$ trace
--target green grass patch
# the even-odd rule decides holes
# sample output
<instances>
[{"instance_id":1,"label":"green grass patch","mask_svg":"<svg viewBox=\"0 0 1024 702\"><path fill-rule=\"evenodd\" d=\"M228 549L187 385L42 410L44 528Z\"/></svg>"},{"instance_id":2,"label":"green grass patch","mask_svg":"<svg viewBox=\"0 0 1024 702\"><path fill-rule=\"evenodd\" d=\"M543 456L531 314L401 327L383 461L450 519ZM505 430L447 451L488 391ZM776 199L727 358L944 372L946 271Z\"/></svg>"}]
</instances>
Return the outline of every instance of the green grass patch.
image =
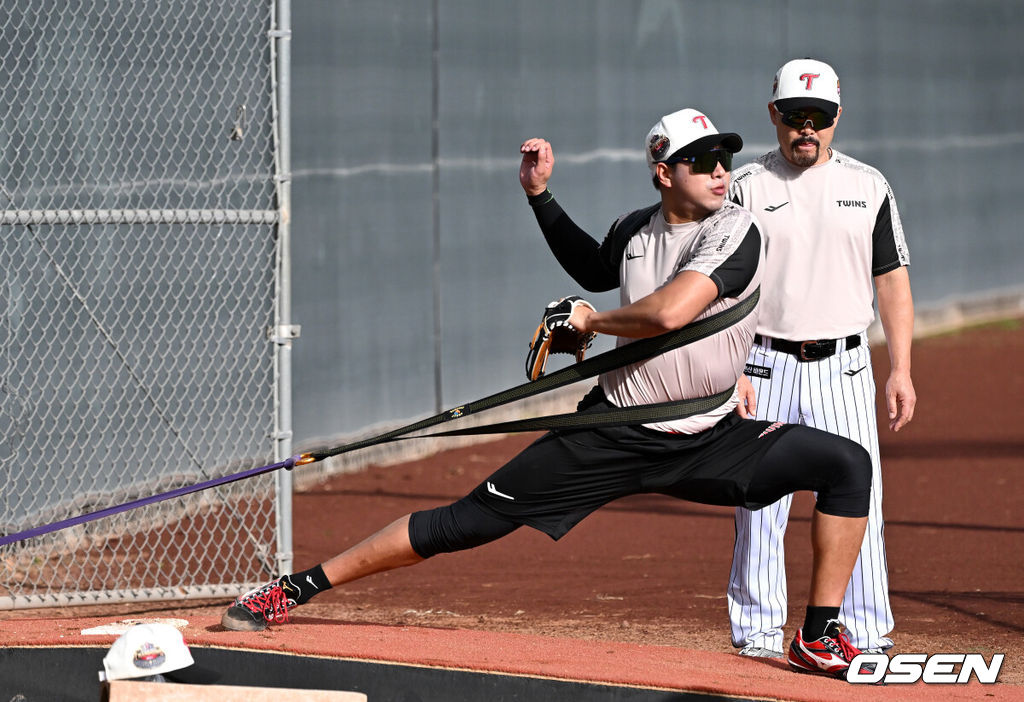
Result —
<instances>
[{"instance_id":1,"label":"green grass patch","mask_svg":"<svg viewBox=\"0 0 1024 702\"><path fill-rule=\"evenodd\" d=\"M1024 324L1024 318L1018 317L1012 318L968 324L958 328L929 335L929 338L939 338L954 337L971 332L990 330L1011 332L1020 330Z\"/></svg>"}]
</instances>

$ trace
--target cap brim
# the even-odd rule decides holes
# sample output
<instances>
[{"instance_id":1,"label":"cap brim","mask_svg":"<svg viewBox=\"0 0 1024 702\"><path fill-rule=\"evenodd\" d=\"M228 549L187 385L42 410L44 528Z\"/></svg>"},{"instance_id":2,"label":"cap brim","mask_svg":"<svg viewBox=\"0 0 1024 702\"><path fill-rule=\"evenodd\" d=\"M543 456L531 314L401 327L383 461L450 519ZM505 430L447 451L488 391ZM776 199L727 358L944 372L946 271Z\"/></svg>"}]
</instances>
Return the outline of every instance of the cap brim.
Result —
<instances>
[{"instance_id":1,"label":"cap brim","mask_svg":"<svg viewBox=\"0 0 1024 702\"><path fill-rule=\"evenodd\" d=\"M690 143L674 152L665 159L666 161L674 157L680 156L684 157L695 156L706 152L717 146L723 147L732 153L736 153L742 149L743 143L741 137L735 133L719 133L702 137Z\"/></svg>"},{"instance_id":2,"label":"cap brim","mask_svg":"<svg viewBox=\"0 0 1024 702\"><path fill-rule=\"evenodd\" d=\"M829 115L834 119L838 112L839 105L830 101L818 98L789 98L776 100L774 103L779 112L783 112L810 107L819 109Z\"/></svg>"}]
</instances>

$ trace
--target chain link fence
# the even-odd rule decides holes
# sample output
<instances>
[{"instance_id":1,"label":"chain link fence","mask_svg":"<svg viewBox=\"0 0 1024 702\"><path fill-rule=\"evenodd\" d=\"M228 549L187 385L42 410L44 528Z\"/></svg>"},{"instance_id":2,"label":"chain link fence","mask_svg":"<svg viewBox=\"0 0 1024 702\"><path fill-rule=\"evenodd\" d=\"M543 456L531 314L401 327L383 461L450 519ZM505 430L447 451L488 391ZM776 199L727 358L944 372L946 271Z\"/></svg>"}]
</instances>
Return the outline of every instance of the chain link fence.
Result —
<instances>
[{"instance_id":1,"label":"chain link fence","mask_svg":"<svg viewBox=\"0 0 1024 702\"><path fill-rule=\"evenodd\" d=\"M278 373L272 336L278 319L279 203L275 131L275 3L234 0L72 0L55 4L18 0L7 3L0 24L2 127L0 134L0 427L0 533L9 534L272 462ZM131 511L0 548L0 608L236 594L240 585L263 580L275 569L275 479L263 476Z\"/></svg>"}]
</instances>

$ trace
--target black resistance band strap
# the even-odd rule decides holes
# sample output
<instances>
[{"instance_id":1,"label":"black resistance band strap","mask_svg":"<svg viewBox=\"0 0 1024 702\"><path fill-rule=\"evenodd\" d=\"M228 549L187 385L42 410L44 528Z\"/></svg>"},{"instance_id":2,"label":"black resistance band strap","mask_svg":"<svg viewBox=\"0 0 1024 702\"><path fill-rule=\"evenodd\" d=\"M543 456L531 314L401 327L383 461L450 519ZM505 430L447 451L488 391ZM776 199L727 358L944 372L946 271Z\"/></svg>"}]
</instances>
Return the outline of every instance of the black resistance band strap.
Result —
<instances>
[{"instance_id":1,"label":"black resistance band strap","mask_svg":"<svg viewBox=\"0 0 1024 702\"><path fill-rule=\"evenodd\" d=\"M409 436L415 432L597 376L604 372L650 358L708 337L719 332L740 321L756 307L760 292L758 287L751 295L732 307L662 335L637 340L521 385L379 435L351 443L304 453L296 457L295 465L303 465L371 446L406 438L423 438L431 436L451 436L567 429L595 428L600 426L631 425L678 419L712 410L727 401L733 392L732 388L712 396L663 403L617 408L600 412L571 413Z\"/></svg>"},{"instance_id":2,"label":"black resistance band strap","mask_svg":"<svg viewBox=\"0 0 1024 702\"><path fill-rule=\"evenodd\" d=\"M709 397L646 405L548 416L411 436L406 435L446 422L558 388L686 345L715 334L738 322L755 308L759 297L759 287L750 296L733 307L663 335L635 341L533 381L371 438L290 457L285 460L109 507L55 522L0 536L0 547L170 499L271 472L283 468L290 469L363 448L402 439L495 433L510 433L543 430L594 428L615 425L631 425L676 419L712 410L730 398L733 388Z\"/></svg>"}]
</instances>

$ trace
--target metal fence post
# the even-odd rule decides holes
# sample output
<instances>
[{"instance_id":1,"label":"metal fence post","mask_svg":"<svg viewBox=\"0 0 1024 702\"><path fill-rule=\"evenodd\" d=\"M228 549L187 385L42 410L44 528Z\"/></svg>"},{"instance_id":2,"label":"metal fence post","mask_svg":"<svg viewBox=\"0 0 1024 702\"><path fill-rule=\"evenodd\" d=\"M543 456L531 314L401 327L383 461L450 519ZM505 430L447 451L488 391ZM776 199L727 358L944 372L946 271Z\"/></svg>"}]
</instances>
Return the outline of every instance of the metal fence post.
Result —
<instances>
[{"instance_id":1,"label":"metal fence post","mask_svg":"<svg viewBox=\"0 0 1024 702\"><path fill-rule=\"evenodd\" d=\"M290 232L291 204L290 124L291 0L278 0L276 26L271 34L276 51L277 86L276 90L277 184L279 217L278 230L278 247L277 326L275 334L277 377L276 397L277 397L274 461L281 461L292 454L292 411L291 356L292 340L298 336L298 327L291 324ZM291 572L293 556L292 543L292 473L288 471L276 471L276 528L277 546L276 561L278 574Z\"/></svg>"}]
</instances>

